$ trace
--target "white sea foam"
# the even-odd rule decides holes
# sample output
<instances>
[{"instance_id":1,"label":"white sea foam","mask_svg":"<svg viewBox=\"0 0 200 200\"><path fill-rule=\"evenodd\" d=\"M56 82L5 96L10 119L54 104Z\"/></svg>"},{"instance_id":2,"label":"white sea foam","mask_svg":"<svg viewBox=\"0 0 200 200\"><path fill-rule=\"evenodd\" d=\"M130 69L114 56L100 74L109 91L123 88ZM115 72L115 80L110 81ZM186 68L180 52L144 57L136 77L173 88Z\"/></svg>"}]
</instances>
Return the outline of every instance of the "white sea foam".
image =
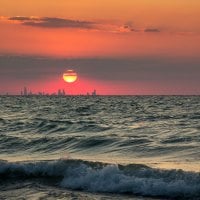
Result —
<instances>
[{"instance_id":1,"label":"white sea foam","mask_svg":"<svg viewBox=\"0 0 200 200\"><path fill-rule=\"evenodd\" d=\"M128 193L136 195L151 196L156 197L160 196L172 198L200 198L200 174L192 172L185 172L181 170L162 170L154 169L141 165L129 165L125 166L117 165L109 165L101 163L95 163L78 160L59 160L57 161L48 161L24 163L16 163L0 162L0 177L6 179L14 178L16 180L23 178L29 179L34 177L39 178L55 178L55 184L65 188L95 192L122 193Z\"/></svg>"},{"instance_id":2,"label":"white sea foam","mask_svg":"<svg viewBox=\"0 0 200 200\"><path fill-rule=\"evenodd\" d=\"M156 173L152 174L152 169L140 169L136 175L129 175L125 173L116 165L107 166L102 169L95 170L84 165L82 165L75 169L68 170L61 184L61 186L73 189L80 189L95 192L123 193L129 193L148 196L155 196L178 197L191 197L200 196L200 176L196 174L192 173L182 173L182 177L178 177L180 176L177 171L171 171L171 173L167 178L166 171ZM146 176L143 175L146 174Z\"/></svg>"}]
</instances>

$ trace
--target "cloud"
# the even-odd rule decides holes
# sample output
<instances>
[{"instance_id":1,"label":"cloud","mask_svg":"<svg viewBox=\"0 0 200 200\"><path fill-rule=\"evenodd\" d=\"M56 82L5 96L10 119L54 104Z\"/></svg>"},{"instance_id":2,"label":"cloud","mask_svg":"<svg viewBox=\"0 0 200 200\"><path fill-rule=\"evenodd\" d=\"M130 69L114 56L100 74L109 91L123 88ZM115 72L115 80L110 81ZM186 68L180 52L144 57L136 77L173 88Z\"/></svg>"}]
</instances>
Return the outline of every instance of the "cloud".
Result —
<instances>
[{"instance_id":1,"label":"cloud","mask_svg":"<svg viewBox=\"0 0 200 200\"><path fill-rule=\"evenodd\" d=\"M26 56L2 55L0 58L0 63L2 67L0 69L0 80L9 80L7 79L16 80L32 80L36 81L40 79L45 79L49 77L60 76L64 70L65 71L67 66L73 66L73 69L80 73L84 77L93 78L98 80L137 81L174 81L176 80L190 82L191 80L195 80L199 83L200 82L199 78L200 68L199 69L200 60L199 58L195 59L181 59L173 60L168 58L158 57L134 57L129 59L121 58L116 59L112 58L108 58L66 59L42 58L35 56Z\"/></svg>"},{"instance_id":2,"label":"cloud","mask_svg":"<svg viewBox=\"0 0 200 200\"><path fill-rule=\"evenodd\" d=\"M159 33L161 31L159 29L155 28L148 28L143 31L145 32L149 32L152 33L150 32L155 33Z\"/></svg>"},{"instance_id":3,"label":"cloud","mask_svg":"<svg viewBox=\"0 0 200 200\"><path fill-rule=\"evenodd\" d=\"M141 33L157 33L161 32L161 30L157 28L148 28L144 27L142 28L138 28L134 26L132 21L127 22L122 25L119 25L116 21L115 23L103 21L92 21L76 20L63 18L55 17L45 17L25 16L15 16L11 17L7 17L6 19L10 21L17 22L22 25L43 28L66 28L81 29L85 29L98 31L102 31L116 33L132 33L136 32ZM6 17L1 16L2 20Z\"/></svg>"},{"instance_id":4,"label":"cloud","mask_svg":"<svg viewBox=\"0 0 200 200\"><path fill-rule=\"evenodd\" d=\"M69 67L74 69L80 75L82 80L86 80L90 81L94 80L103 84L107 84L108 82L116 87L116 92L121 84L125 84L128 89L134 88L137 89L137 83L141 84L138 89L141 93L150 94L172 94L173 92L177 94L200 94L200 89L198 86L200 82L199 76L200 70L199 66L200 62L200 58L182 59L184 58L171 59L168 57L136 57L129 59L100 58L74 59L63 59L45 58L34 56L0 55L0 93L3 93L11 91L18 92L25 85L38 88L43 87L38 85L48 82L50 85L56 80L60 80L64 71ZM110 85L106 85L107 89L110 90ZM120 85L116 86L119 83L120 81Z\"/></svg>"},{"instance_id":5,"label":"cloud","mask_svg":"<svg viewBox=\"0 0 200 200\"><path fill-rule=\"evenodd\" d=\"M129 21L130 22L126 22L120 29L121 32L139 32L143 33L141 32L150 33L157 33L162 32L157 28L146 28L140 29L136 28L133 26L133 22Z\"/></svg>"},{"instance_id":6,"label":"cloud","mask_svg":"<svg viewBox=\"0 0 200 200\"><path fill-rule=\"evenodd\" d=\"M88 21L83 21L75 20L60 18L42 17L43 18L30 17L17 16L13 17L7 18L12 21L20 21L22 25L38 27L49 28L73 28L90 29L95 29L95 25L96 23Z\"/></svg>"},{"instance_id":7,"label":"cloud","mask_svg":"<svg viewBox=\"0 0 200 200\"><path fill-rule=\"evenodd\" d=\"M37 18L31 17L17 16L13 17L8 18L8 20L19 21L26 21L37 20Z\"/></svg>"},{"instance_id":8,"label":"cloud","mask_svg":"<svg viewBox=\"0 0 200 200\"><path fill-rule=\"evenodd\" d=\"M56 17L35 17L19 16L15 16L13 17L9 17L8 20L13 21L17 21L21 24L26 26L30 26L44 28L69 28L88 29L99 30L111 32L122 33L134 32L157 33L162 32L157 28L148 28L138 29L133 26L133 22L131 21L126 22L123 26L119 26L116 24L108 23L104 21L105 22L98 22L79 20L75 20L62 18Z\"/></svg>"},{"instance_id":9,"label":"cloud","mask_svg":"<svg viewBox=\"0 0 200 200\"><path fill-rule=\"evenodd\" d=\"M126 22L120 29L121 32L138 32L138 30L137 30L133 27L133 23L130 21L128 22Z\"/></svg>"}]
</instances>

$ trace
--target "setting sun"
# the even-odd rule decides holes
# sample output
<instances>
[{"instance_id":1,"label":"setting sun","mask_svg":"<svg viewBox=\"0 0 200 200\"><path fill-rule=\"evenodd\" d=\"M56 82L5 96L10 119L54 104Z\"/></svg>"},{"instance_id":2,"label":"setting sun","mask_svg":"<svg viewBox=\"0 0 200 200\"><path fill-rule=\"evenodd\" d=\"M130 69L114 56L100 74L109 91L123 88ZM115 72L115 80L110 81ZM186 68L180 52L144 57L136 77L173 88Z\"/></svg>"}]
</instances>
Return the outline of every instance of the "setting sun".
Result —
<instances>
[{"instance_id":1,"label":"setting sun","mask_svg":"<svg viewBox=\"0 0 200 200\"><path fill-rule=\"evenodd\" d=\"M77 73L75 71L71 70L67 70L67 72L63 73L63 77L64 81L68 83L72 83L76 81L77 79Z\"/></svg>"}]
</instances>

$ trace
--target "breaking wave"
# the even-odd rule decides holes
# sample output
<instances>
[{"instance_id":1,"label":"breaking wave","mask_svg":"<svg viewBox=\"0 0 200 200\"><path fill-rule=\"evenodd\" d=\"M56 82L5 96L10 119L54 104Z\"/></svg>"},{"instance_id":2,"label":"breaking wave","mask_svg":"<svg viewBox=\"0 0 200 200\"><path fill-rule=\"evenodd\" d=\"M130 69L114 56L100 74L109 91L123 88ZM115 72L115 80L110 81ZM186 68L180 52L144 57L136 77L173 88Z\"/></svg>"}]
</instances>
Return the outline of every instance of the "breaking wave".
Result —
<instances>
[{"instance_id":1,"label":"breaking wave","mask_svg":"<svg viewBox=\"0 0 200 200\"><path fill-rule=\"evenodd\" d=\"M0 161L0 176L1 180L16 179L14 180L29 179L47 179L51 178L53 184L63 188L93 192L114 193L124 194L126 193L135 195L139 195L153 197L178 198L179 199L200 199L200 173L190 172L186 172L182 170L164 170L151 168L145 165L131 164L127 165L111 164L96 162L92 162L80 160L74 160L70 159L68 160L42 161L34 162L17 162L13 163L5 161Z\"/></svg>"}]
</instances>

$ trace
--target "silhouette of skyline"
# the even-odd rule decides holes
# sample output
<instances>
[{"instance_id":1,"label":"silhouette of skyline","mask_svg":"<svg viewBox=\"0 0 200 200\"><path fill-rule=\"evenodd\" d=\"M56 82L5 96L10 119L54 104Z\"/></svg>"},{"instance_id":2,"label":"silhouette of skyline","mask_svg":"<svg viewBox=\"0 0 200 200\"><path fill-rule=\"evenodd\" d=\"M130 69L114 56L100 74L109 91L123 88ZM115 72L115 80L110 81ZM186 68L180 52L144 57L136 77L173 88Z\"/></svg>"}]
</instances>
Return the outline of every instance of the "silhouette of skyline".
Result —
<instances>
[{"instance_id":1,"label":"silhouette of skyline","mask_svg":"<svg viewBox=\"0 0 200 200\"><path fill-rule=\"evenodd\" d=\"M40 91L36 93L33 93L32 90L25 86L24 87L22 91L21 89L20 96L69 96L73 94L71 94L65 91L65 89L58 89L57 92L49 93L43 92L45 91ZM88 92L85 94L81 94L73 95L73 96L83 95L88 96L97 96L97 92L95 88L91 93L89 92ZM7 92L6 95L9 95Z\"/></svg>"}]
</instances>

